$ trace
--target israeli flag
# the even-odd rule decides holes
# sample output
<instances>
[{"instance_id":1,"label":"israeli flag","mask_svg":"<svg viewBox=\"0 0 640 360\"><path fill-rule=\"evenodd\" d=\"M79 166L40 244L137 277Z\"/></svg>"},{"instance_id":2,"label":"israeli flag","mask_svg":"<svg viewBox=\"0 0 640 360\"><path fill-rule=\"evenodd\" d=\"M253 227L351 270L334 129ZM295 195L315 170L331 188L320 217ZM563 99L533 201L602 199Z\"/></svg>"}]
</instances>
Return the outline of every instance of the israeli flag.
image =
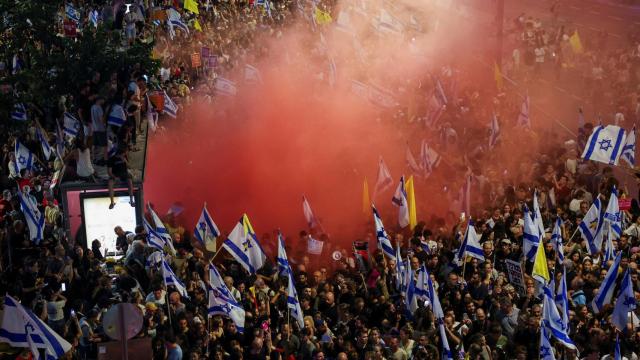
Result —
<instances>
[{"instance_id":1,"label":"israeli flag","mask_svg":"<svg viewBox=\"0 0 640 360\"><path fill-rule=\"evenodd\" d=\"M556 360L555 355L553 349L554 349L550 342L550 338L548 333L544 326L541 326L540 345L539 360Z\"/></svg>"},{"instance_id":2,"label":"israeli flag","mask_svg":"<svg viewBox=\"0 0 640 360\"><path fill-rule=\"evenodd\" d=\"M89 20L92 25L96 28L98 27L99 18L99 14L97 10L92 10L89 15Z\"/></svg>"},{"instance_id":3,"label":"israeli flag","mask_svg":"<svg viewBox=\"0 0 640 360\"><path fill-rule=\"evenodd\" d=\"M255 67L249 64L245 64L244 75L244 82L250 84L258 84L262 83L262 78L259 70Z\"/></svg>"},{"instance_id":4,"label":"israeli flag","mask_svg":"<svg viewBox=\"0 0 640 360\"><path fill-rule=\"evenodd\" d=\"M407 145L406 152L406 156L407 164L409 168L415 175L419 175L423 172L422 168L417 162L411 151L411 150L408 144Z\"/></svg>"},{"instance_id":5,"label":"israeli flag","mask_svg":"<svg viewBox=\"0 0 640 360\"><path fill-rule=\"evenodd\" d=\"M29 231L30 240L34 242L37 246L43 238L44 220L44 215L40 211L36 203L29 196L25 196L22 192L18 191L18 195L20 206L26 220Z\"/></svg>"},{"instance_id":6,"label":"israeli flag","mask_svg":"<svg viewBox=\"0 0 640 360\"><path fill-rule=\"evenodd\" d=\"M14 106L12 113L11 111L11 116L12 120L19 121L27 121L28 117L27 118L27 113L25 105L22 103L16 103Z\"/></svg>"},{"instance_id":7,"label":"israeli flag","mask_svg":"<svg viewBox=\"0 0 640 360\"><path fill-rule=\"evenodd\" d=\"M65 111L63 119L63 130L65 135L69 137L73 138L77 137L79 133L81 128L81 124L79 120L70 113Z\"/></svg>"},{"instance_id":8,"label":"israeli flag","mask_svg":"<svg viewBox=\"0 0 640 360\"><path fill-rule=\"evenodd\" d=\"M155 226L155 231L159 236L163 238L165 244L169 246L174 255L176 251L173 245L171 236L167 229L159 217L149 204L148 209L152 219Z\"/></svg>"},{"instance_id":9,"label":"israeli flag","mask_svg":"<svg viewBox=\"0 0 640 360\"><path fill-rule=\"evenodd\" d=\"M407 257L405 268L404 277L404 283L406 284L406 288L404 292L404 297L406 309L413 315L418 308L416 292L415 274L411 266L410 258Z\"/></svg>"},{"instance_id":10,"label":"israeli flag","mask_svg":"<svg viewBox=\"0 0 640 360\"><path fill-rule=\"evenodd\" d=\"M278 231L278 252L276 260L277 260L278 272L279 275L283 275L287 273L292 272L288 259L286 252L284 241L282 234Z\"/></svg>"},{"instance_id":11,"label":"israeli flag","mask_svg":"<svg viewBox=\"0 0 640 360\"><path fill-rule=\"evenodd\" d=\"M429 298L432 308L433 314L437 321L439 328L442 344L442 358L448 360L454 360L453 354L447 340L446 332L444 326L444 313L441 306L438 295L432 282L430 277L427 273L429 292Z\"/></svg>"},{"instance_id":12,"label":"israeli flag","mask_svg":"<svg viewBox=\"0 0 640 360\"><path fill-rule=\"evenodd\" d=\"M35 156L30 150L16 139L15 142L14 147L15 165L14 169L18 175L22 169L26 169L30 170L34 168L34 164Z\"/></svg>"},{"instance_id":13,"label":"israeli flag","mask_svg":"<svg viewBox=\"0 0 640 360\"><path fill-rule=\"evenodd\" d=\"M157 233L155 229L143 218L143 223L147 236L146 235L148 247L149 246L164 252L164 247L166 243L165 239Z\"/></svg>"},{"instance_id":14,"label":"israeli flag","mask_svg":"<svg viewBox=\"0 0 640 360\"><path fill-rule=\"evenodd\" d=\"M530 118L530 99L528 93L525 97L521 106L521 110L518 116L517 122L517 126L525 127L529 128L531 127Z\"/></svg>"},{"instance_id":15,"label":"israeli flag","mask_svg":"<svg viewBox=\"0 0 640 360\"><path fill-rule=\"evenodd\" d=\"M194 230L194 236L200 243L204 247L209 251L216 252L216 238L220 236L220 232L217 226L211 217L206 207L206 202Z\"/></svg>"},{"instance_id":16,"label":"israeli flag","mask_svg":"<svg viewBox=\"0 0 640 360\"><path fill-rule=\"evenodd\" d=\"M569 333L569 308L568 293L566 281L566 269L563 265L563 271L562 276L557 292L555 296L555 305L560 309L560 313L563 325Z\"/></svg>"},{"instance_id":17,"label":"israeli flag","mask_svg":"<svg viewBox=\"0 0 640 360\"><path fill-rule=\"evenodd\" d=\"M542 324L551 336L552 336L563 345L571 349L577 349L575 345L568 335L568 329L559 314L554 299L550 285L546 285L543 289L543 311Z\"/></svg>"},{"instance_id":18,"label":"israeli flag","mask_svg":"<svg viewBox=\"0 0 640 360\"><path fill-rule=\"evenodd\" d=\"M393 184L393 179L391 176L390 172L383 159L381 155L379 159L379 164L376 185L374 191L373 198L375 198L377 194L384 191Z\"/></svg>"},{"instance_id":19,"label":"israeli flag","mask_svg":"<svg viewBox=\"0 0 640 360\"><path fill-rule=\"evenodd\" d=\"M429 274L423 264L418 271L418 272L415 284L415 295L417 300L424 301L430 299L429 294L429 284L428 286Z\"/></svg>"},{"instance_id":20,"label":"israeli flag","mask_svg":"<svg viewBox=\"0 0 640 360\"><path fill-rule=\"evenodd\" d=\"M469 220L467 228L461 245L458 251L455 256L454 261L457 265L462 265L464 261L466 256L469 256L477 259L482 262L485 262L484 253L480 244L478 235L475 229L473 221Z\"/></svg>"},{"instance_id":21,"label":"israeli flag","mask_svg":"<svg viewBox=\"0 0 640 360\"><path fill-rule=\"evenodd\" d=\"M627 134L626 138L625 143L622 149L621 159L625 161L631 168L635 167L636 140L636 129L634 124L633 130Z\"/></svg>"},{"instance_id":22,"label":"israeli flag","mask_svg":"<svg viewBox=\"0 0 640 360\"><path fill-rule=\"evenodd\" d=\"M292 316L297 322L300 329L304 329L304 321L303 319L304 315L301 308L298 298L297 292L294 283L293 276L292 272L288 272L287 275L288 279L287 296L287 306L290 311Z\"/></svg>"},{"instance_id":23,"label":"israeli flag","mask_svg":"<svg viewBox=\"0 0 640 360\"><path fill-rule=\"evenodd\" d=\"M126 121L126 115L123 107L119 104L113 104L111 108L111 110L108 116L107 121L108 125L112 125L118 127L119 127L123 126Z\"/></svg>"},{"instance_id":24,"label":"israeli flag","mask_svg":"<svg viewBox=\"0 0 640 360\"><path fill-rule=\"evenodd\" d=\"M169 23L172 28L175 27L176 27L188 34L189 34L189 29L187 25L180 19L173 19L169 21Z\"/></svg>"},{"instance_id":25,"label":"israeli flag","mask_svg":"<svg viewBox=\"0 0 640 360\"><path fill-rule=\"evenodd\" d=\"M245 321L245 311L242 306L234 298L224 282L222 277L216 268L211 263L209 266L209 283L210 287L209 292L208 316L220 315L225 316L231 319L240 333L244 333Z\"/></svg>"},{"instance_id":26,"label":"israeli flag","mask_svg":"<svg viewBox=\"0 0 640 360\"><path fill-rule=\"evenodd\" d=\"M608 205L605 211L604 218L604 222L610 226L610 235L613 235L612 241L614 239L619 239L622 232L622 216L620 211L616 187L615 189L615 185L612 189L609 200Z\"/></svg>"},{"instance_id":27,"label":"israeli flag","mask_svg":"<svg viewBox=\"0 0 640 360\"><path fill-rule=\"evenodd\" d=\"M592 133L589 138L582 154L582 159L596 161L611 165L617 165L626 139L625 130L619 126L611 125L604 127L600 125L594 128Z\"/></svg>"},{"instance_id":28,"label":"israeli flag","mask_svg":"<svg viewBox=\"0 0 640 360\"><path fill-rule=\"evenodd\" d=\"M52 147L50 146L47 138L44 131L40 126L36 126L35 131L36 138L37 138L41 145L45 160L47 160L52 156L50 155L54 152Z\"/></svg>"},{"instance_id":29,"label":"israeli flag","mask_svg":"<svg viewBox=\"0 0 640 360\"><path fill-rule=\"evenodd\" d=\"M216 94L224 96L236 96L237 90L236 84L232 81L221 77L217 77L215 81L214 87Z\"/></svg>"},{"instance_id":30,"label":"israeli flag","mask_svg":"<svg viewBox=\"0 0 640 360\"><path fill-rule=\"evenodd\" d=\"M189 298L185 285L178 278L175 274L172 269L166 261L162 258L162 274L164 281L166 287L170 286L174 286L181 296Z\"/></svg>"},{"instance_id":31,"label":"israeli flag","mask_svg":"<svg viewBox=\"0 0 640 360\"><path fill-rule=\"evenodd\" d=\"M308 201L304 195L303 196L302 198L303 202L302 204L303 208L303 213L306 221L310 229L311 228L312 229L318 226L319 226L319 222L315 215L314 214Z\"/></svg>"},{"instance_id":32,"label":"israeli flag","mask_svg":"<svg viewBox=\"0 0 640 360\"><path fill-rule=\"evenodd\" d=\"M72 345L65 340L38 317L27 308L22 305L15 299L5 294L0 331L0 341L13 347L30 349L34 359L42 359L38 350L44 348L47 360L62 358L67 352L71 350Z\"/></svg>"},{"instance_id":33,"label":"israeli flag","mask_svg":"<svg viewBox=\"0 0 640 360\"><path fill-rule=\"evenodd\" d=\"M169 97L167 93L163 89L164 102L163 113L175 119L177 116L178 111L178 107L174 101Z\"/></svg>"},{"instance_id":34,"label":"israeli flag","mask_svg":"<svg viewBox=\"0 0 640 360\"><path fill-rule=\"evenodd\" d=\"M224 242L223 247L251 274L255 274L257 270L261 268L266 263L266 256L250 223L247 214L243 215L228 237Z\"/></svg>"},{"instance_id":35,"label":"israeli flag","mask_svg":"<svg viewBox=\"0 0 640 360\"><path fill-rule=\"evenodd\" d=\"M164 253L161 251L155 251L149 255L146 260L145 264L145 268L149 269L150 268L157 268L162 262L165 258L164 257Z\"/></svg>"},{"instance_id":36,"label":"israeli flag","mask_svg":"<svg viewBox=\"0 0 640 360\"><path fill-rule=\"evenodd\" d=\"M385 229L381 218L376 208L372 204L372 208L377 237L378 243L378 248L382 250L385 255L391 259L396 260L395 252L392 246L388 235Z\"/></svg>"},{"instance_id":37,"label":"israeli flag","mask_svg":"<svg viewBox=\"0 0 640 360\"><path fill-rule=\"evenodd\" d=\"M396 289L403 294L406 289L406 285L404 273L405 273L406 264L405 260L402 259L401 254L400 248L397 244L396 249L396 272L395 276L396 280Z\"/></svg>"},{"instance_id":38,"label":"israeli flag","mask_svg":"<svg viewBox=\"0 0 640 360\"><path fill-rule=\"evenodd\" d=\"M602 235L603 215L601 215L601 202L599 196L596 196L592 205L583 219L578 228L582 236L582 238L586 240L588 245L587 248L590 255L594 255L597 254L601 247L602 243Z\"/></svg>"},{"instance_id":39,"label":"israeli flag","mask_svg":"<svg viewBox=\"0 0 640 360\"><path fill-rule=\"evenodd\" d=\"M532 219L530 211L526 204L523 207L524 226L523 243L523 249L526 259L531 262L534 262L536 253L540 242L540 234L538 228L535 224L534 220Z\"/></svg>"},{"instance_id":40,"label":"israeli flag","mask_svg":"<svg viewBox=\"0 0 640 360\"><path fill-rule=\"evenodd\" d=\"M627 325L629 321L629 314L636 309L636 301L633 288L633 282L632 284L629 268L626 269L624 276L620 285L620 291L617 298L612 316L612 323L620 332L624 332L627 328Z\"/></svg>"},{"instance_id":41,"label":"israeli flag","mask_svg":"<svg viewBox=\"0 0 640 360\"><path fill-rule=\"evenodd\" d=\"M65 4L65 12L67 17L72 20L76 22L80 22L80 14L78 10L70 3L66 3L68 4Z\"/></svg>"},{"instance_id":42,"label":"israeli flag","mask_svg":"<svg viewBox=\"0 0 640 360\"><path fill-rule=\"evenodd\" d=\"M392 203L399 207L398 220L398 224L403 228L409 225L410 218L409 217L409 208L407 198L407 193L406 193L404 176L402 176L399 183L395 193L392 199Z\"/></svg>"},{"instance_id":43,"label":"israeli flag","mask_svg":"<svg viewBox=\"0 0 640 360\"><path fill-rule=\"evenodd\" d=\"M606 304L610 304L614 292L617 275L619 270L619 266L621 261L622 251L620 251L616 257L614 262L612 266L608 269L607 273L598 290L597 294L593 300L591 306L593 310L596 314L600 312Z\"/></svg>"},{"instance_id":44,"label":"israeli flag","mask_svg":"<svg viewBox=\"0 0 640 360\"><path fill-rule=\"evenodd\" d=\"M616 334L616 338L614 356L614 360L623 360L621 351L620 346L619 338L619 334ZM625 358L626 360L626 357Z\"/></svg>"},{"instance_id":45,"label":"israeli flag","mask_svg":"<svg viewBox=\"0 0 640 360\"><path fill-rule=\"evenodd\" d=\"M423 139L421 149L421 167L423 171L423 175L426 179L432 174L435 167L439 164L440 160L440 155L431 148L429 146L427 142Z\"/></svg>"},{"instance_id":46,"label":"israeli flag","mask_svg":"<svg viewBox=\"0 0 640 360\"><path fill-rule=\"evenodd\" d=\"M493 114L492 119L490 126L489 147L491 149L496 145L500 135L500 129L496 114Z\"/></svg>"},{"instance_id":47,"label":"israeli flag","mask_svg":"<svg viewBox=\"0 0 640 360\"><path fill-rule=\"evenodd\" d=\"M603 260L605 263L615 258L615 254L613 242L614 235L611 226L607 223L605 224L606 232L606 239L604 242Z\"/></svg>"},{"instance_id":48,"label":"israeli flag","mask_svg":"<svg viewBox=\"0 0 640 360\"><path fill-rule=\"evenodd\" d=\"M564 262L563 243L561 227L562 221L560 216L558 216L555 222L551 237L551 242L559 262L561 264Z\"/></svg>"}]
</instances>

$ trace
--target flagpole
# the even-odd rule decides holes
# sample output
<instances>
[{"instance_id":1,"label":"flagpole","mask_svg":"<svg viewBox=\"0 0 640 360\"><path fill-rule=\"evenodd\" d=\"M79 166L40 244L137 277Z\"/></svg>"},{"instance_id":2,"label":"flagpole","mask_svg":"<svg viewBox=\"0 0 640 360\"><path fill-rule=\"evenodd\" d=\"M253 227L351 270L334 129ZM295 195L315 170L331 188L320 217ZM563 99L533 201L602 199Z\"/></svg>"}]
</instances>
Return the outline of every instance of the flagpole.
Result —
<instances>
[{"instance_id":1,"label":"flagpole","mask_svg":"<svg viewBox=\"0 0 640 360\"><path fill-rule=\"evenodd\" d=\"M172 327L172 323L170 311L170 305L168 297L168 286L167 289L165 291L165 299L167 307L167 316L169 321L170 327ZM165 282L166 284L166 281Z\"/></svg>"}]
</instances>

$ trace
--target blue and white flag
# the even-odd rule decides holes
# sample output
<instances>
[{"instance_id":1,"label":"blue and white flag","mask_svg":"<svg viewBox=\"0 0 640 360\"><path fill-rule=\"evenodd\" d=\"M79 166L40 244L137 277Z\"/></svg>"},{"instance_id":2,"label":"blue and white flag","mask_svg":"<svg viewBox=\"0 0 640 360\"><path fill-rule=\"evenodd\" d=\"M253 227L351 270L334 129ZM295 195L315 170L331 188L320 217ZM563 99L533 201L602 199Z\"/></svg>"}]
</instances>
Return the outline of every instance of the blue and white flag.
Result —
<instances>
[{"instance_id":1,"label":"blue and white flag","mask_svg":"<svg viewBox=\"0 0 640 360\"><path fill-rule=\"evenodd\" d=\"M99 18L99 14L97 10L92 10L89 15L89 20L92 25L96 28L98 27Z\"/></svg>"},{"instance_id":2,"label":"blue and white flag","mask_svg":"<svg viewBox=\"0 0 640 360\"><path fill-rule=\"evenodd\" d=\"M396 250L396 289L403 294L406 289L405 275L405 271L406 265L405 260L402 259L400 248L397 243Z\"/></svg>"},{"instance_id":3,"label":"blue and white flag","mask_svg":"<svg viewBox=\"0 0 640 360\"><path fill-rule=\"evenodd\" d=\"M376 184L374 189L373 198L378 194L385 191L389 187L393 184L393 179L388 168L383 159L381 155L379 159L379 164Z\"/></svg>"},{"instance_id":4,"label":"blue and white flag","mask_svg":"<svg viewBox=\"0 0 640 360\"><path fill-rule=\"evenodd\" d=\"M376 229L378 248L381 249L384 254L391 259L396 260L396 257L388 235L385 229L381 218L375 206L372 206L374 221Z\"/></svg>"},{"instance_id":5,"label":"blue and white flag","mask_svg":"<svg viewBox=\"0 0 640 360\"><path fill-rule=\"evenodd\" d=\"M627 329L627 325L629 321L629 314L636 309L636 301L633 288L633 282L632 284L629 268L626 269L624 276L620 285L620 291L618 294L611 320L612 324L621 332L623 332Z\"/></svg>"},{"instance_id":6,"label":"blue and white flag","mask_svg":"<svg viewBox=\"0 0 640 360\"><path fill-rule=\"evenodd\" d=\"M34 162L36 158L34 154L25 146L16 139L15 142L14 147L15 165L14 169L18 175L20 171L24 169L30 170L34 168Z\"/></svg>"},{"instance_id":7,"label":"blue and white flag","mask_svg":"<svg viewBox=\"0 0 640 360\"><path fill-rule=\"evenodd\" d=\"M473 221L470 219L462 242L460 247L454 258L454 262L459 265L462 265L465 260L466 256L469 256L477 259L482 262L485 262L484 253L480 244L478 235L475 229Z\"/></svg>"},{"instance_id":8,"label":"blue and white flag","mask_svg":"<svg viewBox=\"0 0 640 360\"><path fill-rule=\"evenodd\" d=\"M619 334L616 334L616 338L614 354L614 360L623 360L620 347Z\"/></svg>"},{"instance_id":9,"label":"blue and white flag","mask_svg":"<svg viewBox=\"0 0 640 360\"><path fill-rule=\"evenodd\" d=\"M444 327L444 313L441 306L438 295L431 279L427 272L428 284L429 298L434 316L436 319L439 327L440 335L442 343L442 359L450 360L454 360L453 354L447 340L446 331Z\"/></svg>"},{"instance_id":10,"label":"blue and white flag","mask_svg":"<svg viewBox=\"0 0 640 360\"><path fill-rule=\"evenodd\" d=\"M631 168L635 167L636 142L636 129L634 124L633 129L627 134L626 138L625 143L622 150L621 159L625 161Z\"/></svg>"},{"instance_id":11,"label":"blue and white flag","mask_svg":"<svg viewBox=\"0 0 640 360\"><path fill-rule=\"evenodd\" d=\"M304 329L304 314L302 311L295 286L294 285L293 274L290 270L287 274L288 279L287 296L287 306L289 310L291 315L297 322L300 329Z\"/></svg>"},{"instance_id":12,"label":"blue and white flag","mask_svg":"<svg viewBox=\"0 0 640 360\"><path fill-rule=\"evenodd\" d=\"M216 94L226 96L235 96L237 93L237 88L235 82L221 77L217 77L215 81L214 87Z\"/></svg>"},{"instance_id":13,"label":"blue and white flag","mask_svg":"<svg viewBox=\"0 0 640 360\"><path fill-rule=\"evenodd\" d=\"M603 262L606 263L611 260L615 259L615 251L613 242L614 234L612 228L609 223L605 223L603 232L603 236L606 240L604 241L603 258Z\"/></svg>"},{"instance_id":14,"label":"blue and white flag","mask_svg":"<svg viewBox=\"0 0 640 360\"><path fill-rule=\"evenodd\" d=\"M222 277L215 267L210 264L209 267L209 283L210 287L209 292L209 307L208 312L209 316L218 315L229 317L233 322L240 333L244 333L245 321L245 311L241 305L234 298L224 282Z\"/></svg>"},{"instance_id":15,"label":"blue and white flag","mask_svg":"<svg viewBox=\"0 0 640 360\"><path fill-rule=\"evenodd\" d=\"M277 261L278 273L279 275L283 275L287 273L292 272L288 259L286 252L284 241L282 234L278 231L278 252L276 260Z\"/></svg>"},{"instance_id":16,"label":"blue and white flag","mask_svg":"<svg viewBox=\"0 0 640 360\"><path fill-rule=\"evenodd\" d=\"M613 296L616 281L619 270L619 267L623 251L620 251L616 257L614 262L612 266L608 269L607 273L598 290L597 294L594 298L591 305L593 311L597 314L602 310L604 306L610 303Z\"/></svg>"},{"instance_id":17,"label":"blue and white flag","mask_svg":"<svg viewBox=\"0 0 640 360\"><path fill-rule=\"evenodd\" d=\"M617 165L626 139L625 130L619 126L611 125L604 127L601 125L597 125L594 129L588 140L581 157L586 160L596 161L611 165Z\"/></svg>"},{"instance_id":18,"label":"blue and white flag","mask_svg":"<svg viewBox=\"0 0 640 360\"><path fill-rule=\"evenodd\" d=\"M158 235L164 239L165 244L169 247L173 254L177 253L174 247L171 236L169 232L159 217L149 204L148 209L151 217L155 226L155 231Z\"/></svg>"},{"instance_id":19,"label":"blue and white flag","mask_svg":"<svg viewBox=\"0 0 640 360\"><path fill-rule=\"evenodd\" d=\"M43 238L44 222L44 215L40 211L35 200L28 196L26 196L20 191L18 191L18 196L22 213L24 214L29 231L30 240L34 242L37 246Z\"/></svg>"},{"instance_id":20,"label":"blue and white flag","mask_svg":"<svg viewBox=\"0 0 640 360\"><path fill-rule=\"evenodd\" d=\"M409 168L413 174L418 176L423 173L423 169L422 168L417 162L411 151L411 150L408 144L407 143L406 152L406 156L407 164Z\"/></svg>"},{"instance_id":21,"label":"blue and white flag","mask_svg":"<svg viewBox=\"0 0 640 360\"><path fill-rule=\"evenodd\" d=\"M161 251L164 251L164 246L165 248L166 243L165 239L159 234L156 231L147 221L147 220L143 218L143 223L146 233L147 242L148 246L152 247Z\"/></svg>"},{"instance_id":22,"label":"blue and white flag","mask_svg":"<svg viewBox=\"0 0 640 360\"><path fill-rule=\"evenodd\" d=\"M119 127L123 126L126 121L126 114L123 107L119 104L113 104L110 112L107 119L107 124Z\"/></svg>"},{"instance_id":23,"label":"blue and white flag","mask_svg":"<svg viewBox=\"0 0 640 360\"><path fill-rule=\"evenodd\" d=\"M418 270L416 279L414 293L417 300L422 301L430 300L429 289L428 280L429 282L429 274L426 269L426 268L423 264Z\"/></svg>"},{"instance_id":24,"label":"blue and white flag","mask_svg":"<svg viewBox=\"0 0 640 360\"><path fill-rule=\"evenodd\" d=\"M79 120L70 113L65 111L63 119L63 130L65 135L69 137L74 138L78 136L82 126Z\"/></svg>"},{"instance_id":25,"label":"blue and white flag","mask_svg":"<svg viewBox=\"0 0 640 360\"><path fill-rule=\"evenodd\" d=\"M266 263L266 256L250 223L247 214L243 215L232 231L224 242L223 247L251 274L255 274L257 270L261 268Z\"/></svg>"},{"instance_id":26,"label":"blue and white flag","mask_svg":"<svg viewBox=\"0 0 640 360\"><path fill-rule=\"evenodd\" d=\"M611 191L609 202L604 214L604 222L608 224L610 227L609 235L614 237L610 240L619 239L622 232L622 215L620 211L616 188L614 186Z\"/></svg>"},{"instance_id":27,"label":"blue and white flag","mask_svg":"<svg viewBox=\"0 0 640 360\"><path fill-rule=\"evenodd\" d=\"M569 307L568 294L566 280L566 269L563 265L563 270L562 277L555 296L555 302L556 306L560 309L560 313L563 325L569 333Z\"/></svg>"},{"instance_id":28,"label":"blue and white flag","mask_svg":"<svg viewBox=\"0 0 640 360\"><path fill-rule=\"evenodd\" d=\"M492 119L490 126L489 147L491 149L496 145L500 135L500 129L497 117L494 113Z\"/></svg>"},{"instance_id":29,"label":"blue and white flag","mask_svg":"<svg viewBox=\"0 0 640 360\"><path fill-rule=\"evenodd\" d=\"M319 222L317 218L314 214L308 201L304 195L303 194L302 201L303 213L306 221L309 228L312 229L319 226Z\"/></svg>"},{"instance_id":30,"label":"blue and white flag","mask_svg":"<svg viewBox=\"0 0 640 360\"><path fill-rule=\"evenodd\" d=\"M72 20L76 22L80 22L80 13L71 3L67 3L66 5L65 3L65 12L67 17Z\"/></svg>"},{"instance_id":31,"label":"blue and white flag","mask_svg":"<svg viewBox=\"0 0 640 360\"><path fill-rule=\"evenodd\" d=\"M172 269L167 262L163 258L162 263L162 274L164 281L166 287L170 286L174 286L181 296L189 298L186 287L182 281L177 277Z\"/></svg>"},{"instance_id":32,"label":"blue and white flag","mask_svg":"<svg viewBox=\"0 0 640 360\"><path fill-rule=\"evenodd\" d=\"M411 266L410 258L408 256L405 264L404 275L403 273L405 287L404 294L404 298L406 309L412 316L418 308L417 301L416 292L415 273Z\"/></svg>"},{"instance_id":33,"label":"blue and white flag","mask_svg":"<svg viewBox=\"0 0 640 360\"><path fill-rule=\"evenodd\" d=\"M560 215L556 219L550 240L553 246L557 258L559 263L562 264L564 261L564 252L563 247L562 230L561 226L562 222Z\"/></svg>"},{"instance_id":34,"label":"blue and white flag","mask_svg":"<svg viewBox=\"0 0 640 360\"><path fill-rule=\"evenodd\" d=\"M175 18L169 21L169 22L171 30L175 31L174 28L175 27L176 27L181 30L188 34L189 34L189 29L187 25L180 19Z\"/></svg>"},{"instance_id":35,"label":"blue and white flag","mask_svg":"<svg viewBox=\"0 0 640 360\"><path fill-rule=\"evenodd\" d=\"M12 120L19 121L27 121L28 118L26 108L23 103L16 103L11 113L11 116Z\"/></svg>"},{"instance_id":36,"label":"blue and white flag","mask_svg":"<svg viewBox=\"0 0 640 360\"><path fill-rule=\"evenodd\" d=\"M46 160L50 159L51 155L54 151L52 147L50 145L47 137L46 134L42 128L38 125L35 129L35 133L36 137L41 145L44 156L44 160Z\"/></svg>"},{"instance_id":37,"label":"blue and white flag","mask_svg":"<svg viewBox=\"0 0 640 360\"><path fill-rule=\"evenodd\" d=\"M267 0L255 0L254 4L254 8L258 6L262 6L267 13L270 18L272 17L271 12L270 2Z\"/></svg>"},{"instance_id":38,"label":"blue and white flag","mask_svg":"<svg viewBox=\"0 0 640 360\"><path fill-rule=\"evenodd\" d=\"M603 215L601 215L601 201L598 194L598 196L596 196L592 205L578 227L583 239L585 239L587 243L587 249L590 255L596 255L601 248L602 242Z\"/></svg>"},{"instance_id":39,"label":"blue and white flag","mask_svg":"<svg viewBox=\"0 0 640 360\"><path fill-rule=\"evenodd\" d=\"M402 176L399 183L395 193L392 199L392 203L399 207L398 220L398 224L403 228L409 225L410 220L409 215L409 208L407 198L407 193L406 193L404 176Z\"/></svg>"},{"instance_id":40,"label":"blue and white flag","mask_svg":"<svg viewBox=\"0 0 640 360\"><path fill-rule=\"evenodd\" d=\"M156 268L160 265L161 265L163 260L165 259L164 254L162 251L153 251L147 258L145 262L145 268L149 269L150 268Z\"/></svg>"},{"instance_id":41,"label":"blue and white flag","mask_svg":"<svg viewBox=\"0 0 640 360\"><path fill-rule=\"evenodd\" d=\"M220 236L220 232L217 226L211 217L206 207L206 202L199 218L196 226L194 230L194 236L200 243L204 247L209 251L214 252L216 251L216 238Z\"/></svg>"},{"instance_id":42,"label":"blue and white flag","mask_svg":"<svg viewBox=\"0 0 640 360\"><path fill-rule=\"evenodd\" d=\"M255 67L249 64L245 64L244 75L244 82L250 84L258 84L262 83L262 79L260 71Z\"/></svg>"},{"instance_id":43,"label":"blue and white flag","mask_svg":"<svg viewBox=\"0 0 640 360\"><path fill-rule=\"evenodd\" d=\"M178 111L178 107L177 105L166 92L166 91L163 90L164 104L163 109L163 113L175 119L177 116Z\"/></svg>"},{"instance_id":44,"label":"blue and white flag","mask_svg":"<svg viewBox=\"0 0 640 360\"><path fill-rule=\"evenodd\" d=\"M521 110L518 116L517 122L517 126L525 127L529 128L531 127L530 118L530 99L528 93L525 97L521 106Z\"/></svg>"},{"instance_id":45,"label":"blue and white flag","mask_svg":"<svg viewBox=\"0 0 640 360\"><path fill-rule=\"evenodd\" d=\"M550 283L543 287L543 312L542 321L543 325L551 336L553 336L558 342L571 349L576 349L575 345L568 335L568 329L560 315L556 306Z\"/></svg>"},{"instance_id":46,"label":"blue and white flag","mask_svg":"<svg viewBox=\"0 0 640 360\"><path fill-rule=\"evenodd\" d=\"M423 173L424 178L428 178L432 174L434 169L439 163L441 159L440 155L436 151L429 147L428 143L423 139L421 149L421 166Z\"/></svg>"},{"instance_id":47,"label":"blue and white flag","mask_svg":"<svg viewBox=\"0 0 640 360\"><path fill-rule=\"evenodd\" d=\"M539 360L555 360L555 353L554 355L553 347L550 342L550 338L545 326L541 325L540 347L539 356Z\"/></svg>"},{"instance_id":48,"label":"blue and white flag","mask_svg":"<svg viewBox=\"0 0 640 360\"><path fill-rule=\"evenodd\" d=\"M532 213L531 212L526 204L524 204L523 209L524 224L523 237L523 251L526 258L529 262L534 262L538 247L541 239L539 230L532 217Z\"/></svg>"},{"instance_id":49,"label":"blue and white flag","mask_svg":"<svg viewBox=\"0 0 640 360\"><path fill-rule=\"evenodd\" d=\"M65 340L37 316L9 295L5 295L0 332L0 341L16 348L29 348L33 354L33 359L44 359L40 356L39 349L45 349L46 360L62 358L67 352L71 350L72 345Z\"/></svg>"}]
</instances>

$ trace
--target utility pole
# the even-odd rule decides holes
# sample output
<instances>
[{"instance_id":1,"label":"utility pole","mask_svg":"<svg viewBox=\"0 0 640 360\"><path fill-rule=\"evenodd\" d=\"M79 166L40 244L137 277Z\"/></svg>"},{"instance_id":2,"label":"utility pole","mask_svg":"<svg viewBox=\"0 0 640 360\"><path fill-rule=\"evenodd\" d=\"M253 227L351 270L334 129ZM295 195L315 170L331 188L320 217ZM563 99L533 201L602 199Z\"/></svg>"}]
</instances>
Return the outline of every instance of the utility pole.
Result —
<instances>
[{"instance_id":1,"label":"utility pole","mask_svg":"<svg viewBox=\"0 0 640 360\"><path fill-rule=\"evenodd\" d=\"M502 56L503 44L504 22L504 12L505 0L496 0L496 45L495 62L502 70Z\"/></svg>"}]
</instances>

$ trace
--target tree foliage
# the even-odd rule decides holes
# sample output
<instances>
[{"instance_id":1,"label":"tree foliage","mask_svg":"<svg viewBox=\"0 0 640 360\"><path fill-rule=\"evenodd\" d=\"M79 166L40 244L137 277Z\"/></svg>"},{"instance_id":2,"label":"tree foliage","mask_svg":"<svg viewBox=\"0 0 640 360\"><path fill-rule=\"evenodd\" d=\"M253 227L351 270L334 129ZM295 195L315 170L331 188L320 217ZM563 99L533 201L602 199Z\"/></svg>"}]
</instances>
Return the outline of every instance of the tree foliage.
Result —
<instances>
[{"instance_id":1,"label":"tree foliage","mask_svg":"<svg viewBox=\"0 0 640 360\"><path fill-rule=\"evenodd\" d=\"M60 16L64 14L64 2L56 0L0 0L0 58L6 65L6 70L0 79L0 83L5 90L0 97L0 119L8 119L10 110L15 102L22 102L39 109L53 107L61 95L75 94L83 82L90 80L93 73L97 71L101 73L104 81L110 73L129 69L135 64L149 71L155 71L159 65L151 56L153 44L137 43L129 47L123 46L120 29L113 29L112 23L100 23L97 29L90 24L84 24L83 30L76 38L64 37L59 27ZM13 75L12 70L12 58L18 53L22 54L25 68ZM6 91L10 85L13 91Z\"/></svg>"}]
</instances>

